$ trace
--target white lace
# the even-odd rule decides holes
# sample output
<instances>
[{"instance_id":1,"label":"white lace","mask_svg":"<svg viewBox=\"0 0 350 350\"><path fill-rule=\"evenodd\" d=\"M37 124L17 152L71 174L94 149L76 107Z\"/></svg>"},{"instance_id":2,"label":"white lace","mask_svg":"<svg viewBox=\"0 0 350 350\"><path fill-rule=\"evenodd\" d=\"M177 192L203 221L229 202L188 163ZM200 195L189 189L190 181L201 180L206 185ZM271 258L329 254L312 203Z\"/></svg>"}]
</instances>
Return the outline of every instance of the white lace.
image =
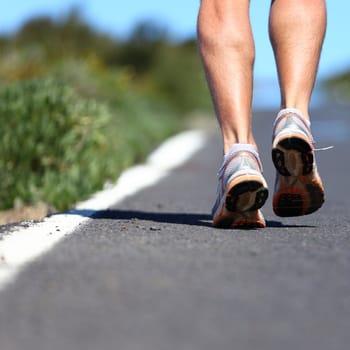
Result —
<instances>
[{"instance_id":1,"label":"white lace","mask_svg":"<svg viewBox=\"0 0 350 350\"><path fill-rule=\"evenodd\" d=\"M329 150L334 148L334 145L330 145L332 146L329 146L321 148L314 148L314 151L324 151Z\"/></svg>"}]
</instances>

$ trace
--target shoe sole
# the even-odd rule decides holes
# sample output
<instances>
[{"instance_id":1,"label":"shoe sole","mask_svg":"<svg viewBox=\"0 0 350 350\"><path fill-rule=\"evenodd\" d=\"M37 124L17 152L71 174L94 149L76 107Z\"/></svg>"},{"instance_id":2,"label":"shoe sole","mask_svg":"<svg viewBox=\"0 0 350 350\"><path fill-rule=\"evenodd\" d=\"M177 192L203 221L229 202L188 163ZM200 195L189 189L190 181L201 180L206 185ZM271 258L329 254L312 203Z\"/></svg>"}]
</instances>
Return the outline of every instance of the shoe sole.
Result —
<instances>
[{"instance_id":1,"label":"shoe sole","mask_svg":"<svg viewBox=\"0 0 350 350\"><path fill-rule=\"evenodd\" d=\"M324 191L322 183L314 167L314 160L313 149L307 140L297 136L291 136L281 139L272 150L272 159L276 169L279 183L278 190L274 195L273 202L273 209L276 215L283 217L299 216L311 214L320 208L324 202Z\"/></svg>"},{"instance_id":2,"label":"shoe sole","mask_svg":"<svg viewBox=\"0 0 350 350\"><path fill-rule=\"evenodd\" d=\"M257 176L245 176L234 180L230 185L229 184L221 211L213 220L213 226L223 228L262 228L266 226L263 216L257 212L265 203L268 196L268 190L266 184Z\"/></svg>"}]
</instances>

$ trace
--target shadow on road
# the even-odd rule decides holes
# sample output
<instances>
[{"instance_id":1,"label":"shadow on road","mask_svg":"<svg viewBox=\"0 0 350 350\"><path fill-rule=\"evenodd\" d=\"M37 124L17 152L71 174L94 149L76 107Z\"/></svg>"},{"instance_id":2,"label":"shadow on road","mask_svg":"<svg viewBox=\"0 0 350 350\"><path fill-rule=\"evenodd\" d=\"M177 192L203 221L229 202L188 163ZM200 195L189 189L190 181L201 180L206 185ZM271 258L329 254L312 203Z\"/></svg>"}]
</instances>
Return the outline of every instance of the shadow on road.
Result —
<instances>
[{"instance_id":1,"label":"shadow on road","mask_svg":"<svg viewBox=\"0 0 350 350\"><path fill-rule=\"evenodd\" d=\"M195 226L202 226L211 227L211 216L207 214L187 213L178 213L156 212L148 212L128 210L113 210L115 209L97 211L86 209L82 210L72 210L63 214L72 215L77 215L94 219L101 219L124 220L141 220L157 222L164 223L168 223L181 224Z\"/></svg>"},{"instance_id":2,"label":"shadow on road","mask_svg":"<svg viewBox=\"0 0 350 350\"><path fill-rule=\"evenodd\" d=\"M87 210L70 210L67 214L84 216L93 219L129 220L139 220L157 222L162 223L179 224L193 226L212 227L211 216L207 214L191 213L179 213L157 212L148 212L132 210L118 210L112 209L99 211ZM309 225L299 225L283 224L283 222L267 220L266 224L268 228L311 228L316 227Z\"/></svg>"},{"instance_id":3,"label":"shadow on road","mask_svg":"<svg viewBox=\"0 0 350 350\"><path fill-rule=\"evenodd\" d=\"M302 225L290 224L283 224L282 222L278 221L267 220L266 222L266 226L270 228L315 228L318 226L310 225L306 225L300 224Z\"/></svg>"}]
</instances>

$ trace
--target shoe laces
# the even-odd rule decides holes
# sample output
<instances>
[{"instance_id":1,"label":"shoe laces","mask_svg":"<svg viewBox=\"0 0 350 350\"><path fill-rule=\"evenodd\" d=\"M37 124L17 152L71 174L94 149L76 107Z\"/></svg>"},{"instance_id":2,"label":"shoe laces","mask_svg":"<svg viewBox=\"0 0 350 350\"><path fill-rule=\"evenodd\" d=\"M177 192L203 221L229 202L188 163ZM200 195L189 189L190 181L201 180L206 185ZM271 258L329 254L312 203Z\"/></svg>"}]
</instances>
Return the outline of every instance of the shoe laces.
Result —
<instances>
[{"instance_id":1,"label":"shoe laces","mask_svg":"<svg viewBox=\"0 0 350 350\"><path fill-rule=\"evenodd\" d=\"M329 150L334 148L334 145L330 145L332 146L328 146L320 148L314 148L314 151L324 151Z\"/></svg>"}]
</instances>

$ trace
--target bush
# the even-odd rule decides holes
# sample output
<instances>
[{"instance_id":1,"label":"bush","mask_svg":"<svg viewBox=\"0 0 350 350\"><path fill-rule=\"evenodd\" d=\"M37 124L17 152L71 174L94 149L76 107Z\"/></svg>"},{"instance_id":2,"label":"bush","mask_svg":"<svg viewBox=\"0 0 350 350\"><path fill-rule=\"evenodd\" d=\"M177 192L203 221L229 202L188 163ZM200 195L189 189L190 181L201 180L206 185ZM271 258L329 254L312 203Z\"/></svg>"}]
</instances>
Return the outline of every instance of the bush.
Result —
<instances>
[{"instance_id":1,"label":"bush","mask_svg":"<svg viewBox=\"0 0 350 350\"><path fill-rule=\"evenodd\" d=\"M60 210L64 209L77 200L101 187L103 183L111 172L111 168L106 168L104 155L108 154L109 147L104 131L110 120L110 114L105 106L95 102L82 99L70 88L58 80L48 79L36 79L11 84L0 89L0 125L2 126L0 154L0 209L11 208L16 198L24 202L32 202L45 201Z\"/></svg>"},{"instance_id":2,"label":"bush","mask_svg":"<svg viewBox=\"0 0 350 350\"><path fill-rule=\"evenodd\" d=\"M330 96L336 99L336 101L343 103L348 103L348 102L350 98L350 70L349 70L330 78L325 81L324 81L323 85L326 89Z\"/></svg>"}]
</instances>

